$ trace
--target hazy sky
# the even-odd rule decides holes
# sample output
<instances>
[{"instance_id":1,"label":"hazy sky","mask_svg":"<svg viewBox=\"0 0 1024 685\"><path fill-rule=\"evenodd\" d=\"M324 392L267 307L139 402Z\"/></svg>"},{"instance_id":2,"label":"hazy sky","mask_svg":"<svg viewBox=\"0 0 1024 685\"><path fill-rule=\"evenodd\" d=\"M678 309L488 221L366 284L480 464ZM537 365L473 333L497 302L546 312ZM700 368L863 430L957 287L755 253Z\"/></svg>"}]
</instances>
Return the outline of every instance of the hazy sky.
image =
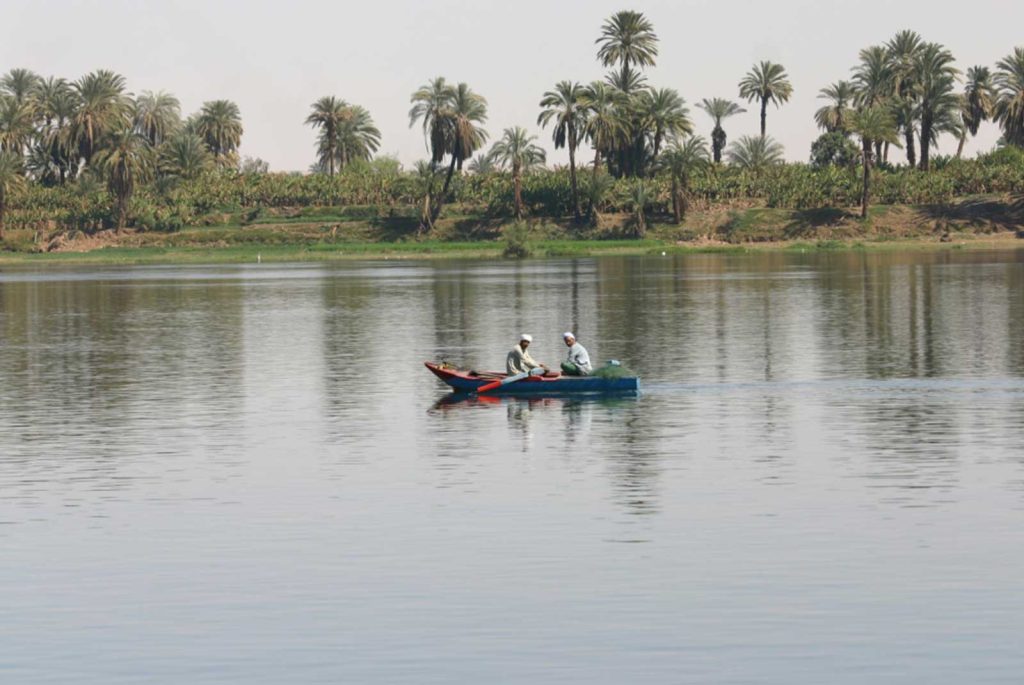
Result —
<instances>
[{"instance_id":1,"label":"hazy sky","mask_svg":"<svg viewBox=\"0 0 1024 685\"><path fill-rule=\"evenodd\" d=\"M16 66L73 79L92 69L109 68L126 76L131 91L165 90L178 96L187 115L207 100L225 98L238 103L245 127L241 154L266 159L274 170L305 170L314 161L314 131L302 124L313 101L328 93L368 108L383 134L381 153L395 155L406 165L426 155L421 131L408 125L409 95L435 75L466 82L489 101L488 129L492 142L506 126L522 125L537 133L551 153L550 135L535 126L541 94L563 78L587 82L605 74L596 59L594 43L604 19L619 9L636 9L648 15L660 40L657 66L647 71L651 85L676 88L686 100L699 133L709 138L710 119L693 105L705 97L737 98L737 82L757 59L781 62L789 72L795 95L781 110L769 109L767 131L785 145L788 159L805 160L817 132L812 119L819 88L848 75L860 48L887 40L899 29L911 28L951 49L961 70L975 64L992 65L1023 43L1024 8L1015 0L976 0L968 6L923 0L837 2L829 0L675 0L636 2L609 1L377 0L369 2L184 0L157 2L66 0L5 0L0 7L0 72ZM757 105L748 105L748 112L728 121L729 140L758 132ZM993 124L985 124L967 152L991 148L999 134ZM940 152L955 153L956 141L943 139ZM548 159L560 163L567 158L563 150Z\"/></svg>"}]
</instances>

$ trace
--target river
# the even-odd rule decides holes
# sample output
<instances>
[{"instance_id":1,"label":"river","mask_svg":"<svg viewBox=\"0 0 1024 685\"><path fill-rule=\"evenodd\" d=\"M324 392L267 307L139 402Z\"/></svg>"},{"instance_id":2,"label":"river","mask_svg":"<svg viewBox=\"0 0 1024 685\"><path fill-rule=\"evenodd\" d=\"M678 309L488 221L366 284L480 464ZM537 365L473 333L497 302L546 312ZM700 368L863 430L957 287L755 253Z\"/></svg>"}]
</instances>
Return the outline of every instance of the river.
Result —
<instances>
[{"instance_id":1,"label":"river","mask_svg":"<svg viewBox=\"0 0 1024 685\"><path fill-rule=\"evenodd\" d=\"M973 683L1020 683L1024 655L1024 252L943 251L770 253L524 261L381 261L332 264L0 269L0 681L7 683ZM534 335L533 356L554 365L566 354L559 335L571 328L596 361L619 359L642 376L639 397L443 402L448 392L421 364L441 359L478 369L498 368L522 331Z\"/></svg>"}]
</instances>

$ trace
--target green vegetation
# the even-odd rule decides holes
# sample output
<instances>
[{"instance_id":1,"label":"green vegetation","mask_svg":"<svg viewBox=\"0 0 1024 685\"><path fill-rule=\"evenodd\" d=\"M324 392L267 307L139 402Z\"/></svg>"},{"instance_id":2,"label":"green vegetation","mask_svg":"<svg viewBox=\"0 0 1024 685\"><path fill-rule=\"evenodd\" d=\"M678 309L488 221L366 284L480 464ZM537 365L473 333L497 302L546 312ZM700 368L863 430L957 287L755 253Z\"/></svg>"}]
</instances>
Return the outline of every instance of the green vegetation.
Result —
<instances>
[{"instance_id":1,"label":"green vegetation","mask_svg":"<svg viewBox=\"0 0 1024 685\"><path fill-rule=\"evenodd\" d=\"M863 49L850 76L819 89L823 104L813 118L823 133L811 149L811 164L785 163L783 147L767 135L767 107L787 103L795 90L783 65L761 60L738 82L737 96L759 106L762 134L728 142L724 122L745 109L725 97L704 98L697 106L711 118L710 150L677 90L649 84L645 72L659 57L659 38L643 13L623 10L606 19L597 38L596 59L610 70L605 79L587 84L562 79L540 97L537 125L549 128L554 146L569 151L569 167L549 169L533 134L520 126L508 127L488 150L487 100L468 85L436 77L411 94L410 126L421 126L430 157L406 171L395 159L374 156L382 140L368 110L329 94L314 101L304 123L317 130L316 160L308 174L269 173L265 161L237 158L244 128L238 107L228 100L212 100L184 119L177 98L165 92L127 93L124 76L100 69L71 82L14 68L0 79L0 240L7 251L44 252L95 248L197 250L291 244L309 253L342 251L339 245L398 243L409 253L428 245L494 241L492 249L513 256L569 251L571 241L651 238L670 248L680 241L741 242L801 240L820 246L835 240L873 240L964 231L1021 230L1019 195L1024 191L1024 48L1017 48L993 67L971 66L962 81L950 50L906 30L884 44ZM961 159L965 141L990 119L1004 131L1000 147L973 160ZM956 135L960 144L955 158L932 154L941 134ZM594 160L578 166L577 155L589 144ZM899 162L892 148L903 148L906 163Z\"/></svg>"}]
</instances>

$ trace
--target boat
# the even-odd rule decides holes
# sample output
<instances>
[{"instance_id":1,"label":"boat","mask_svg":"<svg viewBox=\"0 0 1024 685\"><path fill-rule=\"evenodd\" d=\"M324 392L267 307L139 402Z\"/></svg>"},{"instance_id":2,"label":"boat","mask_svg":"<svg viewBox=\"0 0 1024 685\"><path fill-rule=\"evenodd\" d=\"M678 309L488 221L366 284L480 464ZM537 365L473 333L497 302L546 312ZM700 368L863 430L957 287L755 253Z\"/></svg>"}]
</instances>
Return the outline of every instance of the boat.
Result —
<instances>
[{"instance_id":1,"label":"boat","mask_svg":"<svg viewBox=\"0 0 1024 685\"><path fill-rule=\"evenodd\" d=\"M639 391L639 378L635 376L619 377L584 376L566 376L558 374L547 374L543 375L531 375L520 380L496 387L486 394L505 395L535 395L586 394L590 393L601 394L635 393ZM438 378L459 393L473 393L483 386L491 385L508 377L507 373L463 370L446 363L424 362L426 367Z\"/></svg>"}]
</instances>

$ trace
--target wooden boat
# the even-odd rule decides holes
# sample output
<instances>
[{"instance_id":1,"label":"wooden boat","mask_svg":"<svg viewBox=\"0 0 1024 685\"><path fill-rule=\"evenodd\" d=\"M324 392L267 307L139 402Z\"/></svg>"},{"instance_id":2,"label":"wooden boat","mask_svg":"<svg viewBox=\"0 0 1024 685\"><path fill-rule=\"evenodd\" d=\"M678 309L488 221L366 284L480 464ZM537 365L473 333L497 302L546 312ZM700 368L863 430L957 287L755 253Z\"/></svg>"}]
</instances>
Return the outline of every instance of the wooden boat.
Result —
<instances>
[{"instance_id":1,"label":"wooden boat","mask_svg":"<svg viewBox=\"0 0 1024 685\"><path fill-rule=\"evenodd\" d=\"M541 375L533 376L495 388L487 393L502 395L603 393L636 393L639 389L639 378L634 376L629 377L609 378L594 376L585 376ZM445 363L425 362L425 366L442 381L457 391L465 393L475 392L478 388L508 377L505 373L462 370Z\"/></svg>"}]
</instances>

